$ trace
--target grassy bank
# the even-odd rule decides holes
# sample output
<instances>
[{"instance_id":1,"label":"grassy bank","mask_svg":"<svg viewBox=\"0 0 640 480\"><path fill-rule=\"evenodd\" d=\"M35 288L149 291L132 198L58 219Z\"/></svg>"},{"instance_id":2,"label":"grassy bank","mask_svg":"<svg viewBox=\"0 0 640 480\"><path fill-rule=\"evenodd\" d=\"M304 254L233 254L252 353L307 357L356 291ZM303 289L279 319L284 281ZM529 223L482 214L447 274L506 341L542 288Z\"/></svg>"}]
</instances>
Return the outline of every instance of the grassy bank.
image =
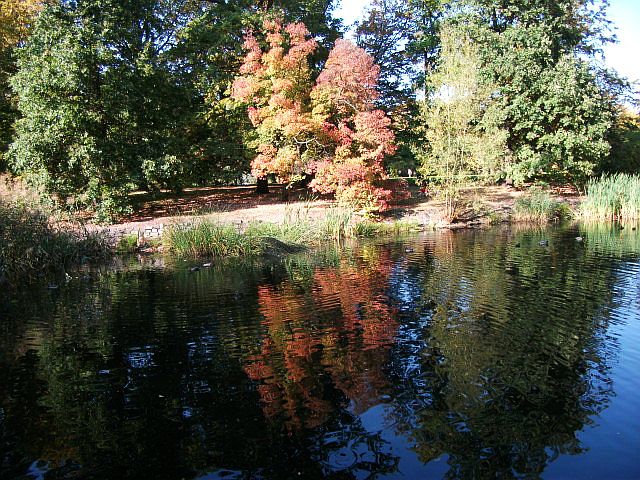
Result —
<instances>
[{"instance_id":1,"label":"grassy bank","mask_svg":"<svg viewBox=\"0 0 640 480\"><path fill-rule=\"evenodd\" d=\"M640 220L640 175L617 174L590 180L587 186L587 193L585 201L581 204L581 215L585 220L608 221L612 220L627 221Z\"/></svg>"},{"instance_id":2,"label":"grassy bank","mask_svg":"<svg viewBox=\"0 0 640 480\"><path fill-rule=\"evenodd\" d=\"M55 271L61 271L73 265L86 260L104 258L109 254L109 246L102 235L87 232L75 225L60 221L54 221L49 213L17 204L0 203L0 283L18 284Z\"/></svg>"},{"instance_id":3,"label":"grassy bank","mask_svg":"<svg viewBox=\"0 0 640 480\"><path fill-rule=\"evenodd\" d=\"M515 201L512 216L513 221L520 222L545 223L569 218L572 216L572 212L566 203L560 202L552 198L548 193L541 190L533 190Z\"/></svg>"},{"instance_id":4,"label":"grassy bank","mask_svg":"<svg viewBox=\"0 0 640 480\"><path fill-rule=\"evenodd\" d=\"M298 215L285 219L283 223L254 222L242 227L220 223L213 219L205 219L197 221L190 225L169 228L164 234L163 243L166 249L181 256L210 256L219 257L228 256L261 255L271 253L286 253L287 246L315 246L328 241L340 241L346 238L369 237L391 234L398 234L420 229L417 223L397 221L392 223L384 223L358 219L351 211L336 208L329 210L322 219L313 219Z\"/></svg>"}]
</instances>

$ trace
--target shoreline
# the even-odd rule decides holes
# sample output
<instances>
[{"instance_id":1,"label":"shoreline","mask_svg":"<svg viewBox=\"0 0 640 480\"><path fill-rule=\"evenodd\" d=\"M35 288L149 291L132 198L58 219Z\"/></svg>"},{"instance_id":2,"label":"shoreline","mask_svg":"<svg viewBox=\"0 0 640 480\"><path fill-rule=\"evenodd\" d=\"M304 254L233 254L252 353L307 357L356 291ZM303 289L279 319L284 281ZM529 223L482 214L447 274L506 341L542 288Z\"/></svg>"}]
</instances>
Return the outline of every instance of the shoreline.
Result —
<instances>
[{"instance_id":1,"label":"shoreline","mask_svg":"<svg viewBox=\"0 0 640 480\"><path fill-rule=\"evenodd\" d=\"M103 226L91 223L85 225L88 230L106 234L114 245L126 237L135 236L140 251L161 240L167 227L191 225L204 221L224 226L234 226L240 230L251 224L269 223L278 225L297 220L320 222L334 210L339 208L335 201L328 199L301 199L301 194L294 201L284 202L279 200L279 193L273 192L266 196L253 195L252 188L236 187L235 191L242 190L242 195L236 195L228 205L219 198L201 213L161 215L170 209L164 208L163 200L146 203L143 211L144 215L133 215L126 221ZM443 201L432 199L414 199L394 207L372 219L357 215L358 221L366 221L391 226L395 222L404 222L419 226L420 230L480 228L501 223L511 223L515 201L527 194L527 190L504 186L473 187L464 192L460 214L455 221L450 222L445 218ZM574 193L569 194L555 193L550 194L554 200L567 204L570 209L576 209L582 198ZM206 199L212 197L210 188L204 190L209 194Z\"/></svg>"}]
</instances>

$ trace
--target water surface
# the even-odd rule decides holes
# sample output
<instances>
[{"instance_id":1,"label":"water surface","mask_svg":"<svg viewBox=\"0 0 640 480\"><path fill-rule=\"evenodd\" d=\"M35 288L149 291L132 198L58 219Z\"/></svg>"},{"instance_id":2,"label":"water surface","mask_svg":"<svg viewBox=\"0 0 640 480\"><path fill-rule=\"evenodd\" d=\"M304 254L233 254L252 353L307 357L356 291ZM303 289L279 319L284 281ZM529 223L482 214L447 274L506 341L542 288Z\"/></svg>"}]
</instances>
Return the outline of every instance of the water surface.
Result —
<instances>
[{"instance_id":1,"label":"water surface","mask_svg":"<svg viewBox=\"0 0 640 480\"><path fill-rule=\"evenodd\" d=\"M193 272L191 267L205 262L147 258L101 272L86 272L55 289L33 287L21 295L2 292L0 307L0 478L116 479L169 478L640 478L640 397L637 384L640 365L640 237L632 228L565 227L550 229L519 228L461 232L438 232L400 239L370 242L267 261L227 260Z\"/></svg>"}]
</instances>

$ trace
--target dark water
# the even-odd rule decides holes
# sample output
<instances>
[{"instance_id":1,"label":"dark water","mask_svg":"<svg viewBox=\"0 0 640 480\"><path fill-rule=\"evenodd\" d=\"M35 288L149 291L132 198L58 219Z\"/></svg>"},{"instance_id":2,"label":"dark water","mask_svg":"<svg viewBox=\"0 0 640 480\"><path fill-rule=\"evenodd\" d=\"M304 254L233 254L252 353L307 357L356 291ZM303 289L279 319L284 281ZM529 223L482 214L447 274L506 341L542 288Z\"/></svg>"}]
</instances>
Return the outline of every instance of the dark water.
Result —
<instances>
[{"instance_id":1,"label":"dark water","mask_svg":"<svg viewBox=\"0 0 640 480\"><path fill-rule=\"evenodd\" d=\"M194 262L172 262L160 258L74 279L56 289L35 288L21 296L0 293L0 478L174 479L183 478L536 478L640 478L640 261L640 235L632 229L569 227L550 230L526 229L435 233L398 240L363 244L266 262L228 261L191 273Z\"/></svg>"}]
</instances>

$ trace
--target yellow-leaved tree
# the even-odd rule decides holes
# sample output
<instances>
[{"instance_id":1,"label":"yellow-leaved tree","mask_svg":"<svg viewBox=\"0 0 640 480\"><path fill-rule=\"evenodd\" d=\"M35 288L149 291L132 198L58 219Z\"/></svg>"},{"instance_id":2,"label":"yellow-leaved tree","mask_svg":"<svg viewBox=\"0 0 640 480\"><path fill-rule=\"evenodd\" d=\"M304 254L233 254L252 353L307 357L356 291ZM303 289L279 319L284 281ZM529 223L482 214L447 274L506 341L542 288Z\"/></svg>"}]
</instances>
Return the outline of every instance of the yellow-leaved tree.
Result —
<instances>
[{"instance_id":1,"label":"yellow-leaved tree","mask_svg":"<svg viewBox=\"0 0 640 480\"><path fill-rule=\"evenodd\" d=\"M0 50L4 51L15 46L25 39L28 33L32 21L43 6L42 0L0 0Z\"/></svg>"},{"instance_id":2,"label":"yellow-leaved tree","mask_svg":"<svg viewBox=\"0 0 640 480\"><path fill-rule=\"evenodd\" d=\"M16 114L12 99L12 92L8 82L9 78L15 71L15 57L12 50L27 39L29 30L36 16L43 6L42 0L0 0L0 173L3 169L3 157L12 135L12 129Z\"/></svg>"},{"instance_id":3,"label":"yellow-leaved tree","mask_svg":"<svg viewBox=\"0 0 640 480\"><path fill-rule=\"evenodd\" d=\"M423 154L421 171L427 178L432 177L440 187L439 191L446 204L448 221L456 220L461 190L474 178L489 178L502 170L506 151L506 132L498 126L499 112L495 111L492 99L498 88L481 76L481 61L478 47L465 26L445 24L441 30L441 54L436 70L429 78L433 93L425 99L422 109L422 116L428 147Z\"/></svg>"}]
</instances>

